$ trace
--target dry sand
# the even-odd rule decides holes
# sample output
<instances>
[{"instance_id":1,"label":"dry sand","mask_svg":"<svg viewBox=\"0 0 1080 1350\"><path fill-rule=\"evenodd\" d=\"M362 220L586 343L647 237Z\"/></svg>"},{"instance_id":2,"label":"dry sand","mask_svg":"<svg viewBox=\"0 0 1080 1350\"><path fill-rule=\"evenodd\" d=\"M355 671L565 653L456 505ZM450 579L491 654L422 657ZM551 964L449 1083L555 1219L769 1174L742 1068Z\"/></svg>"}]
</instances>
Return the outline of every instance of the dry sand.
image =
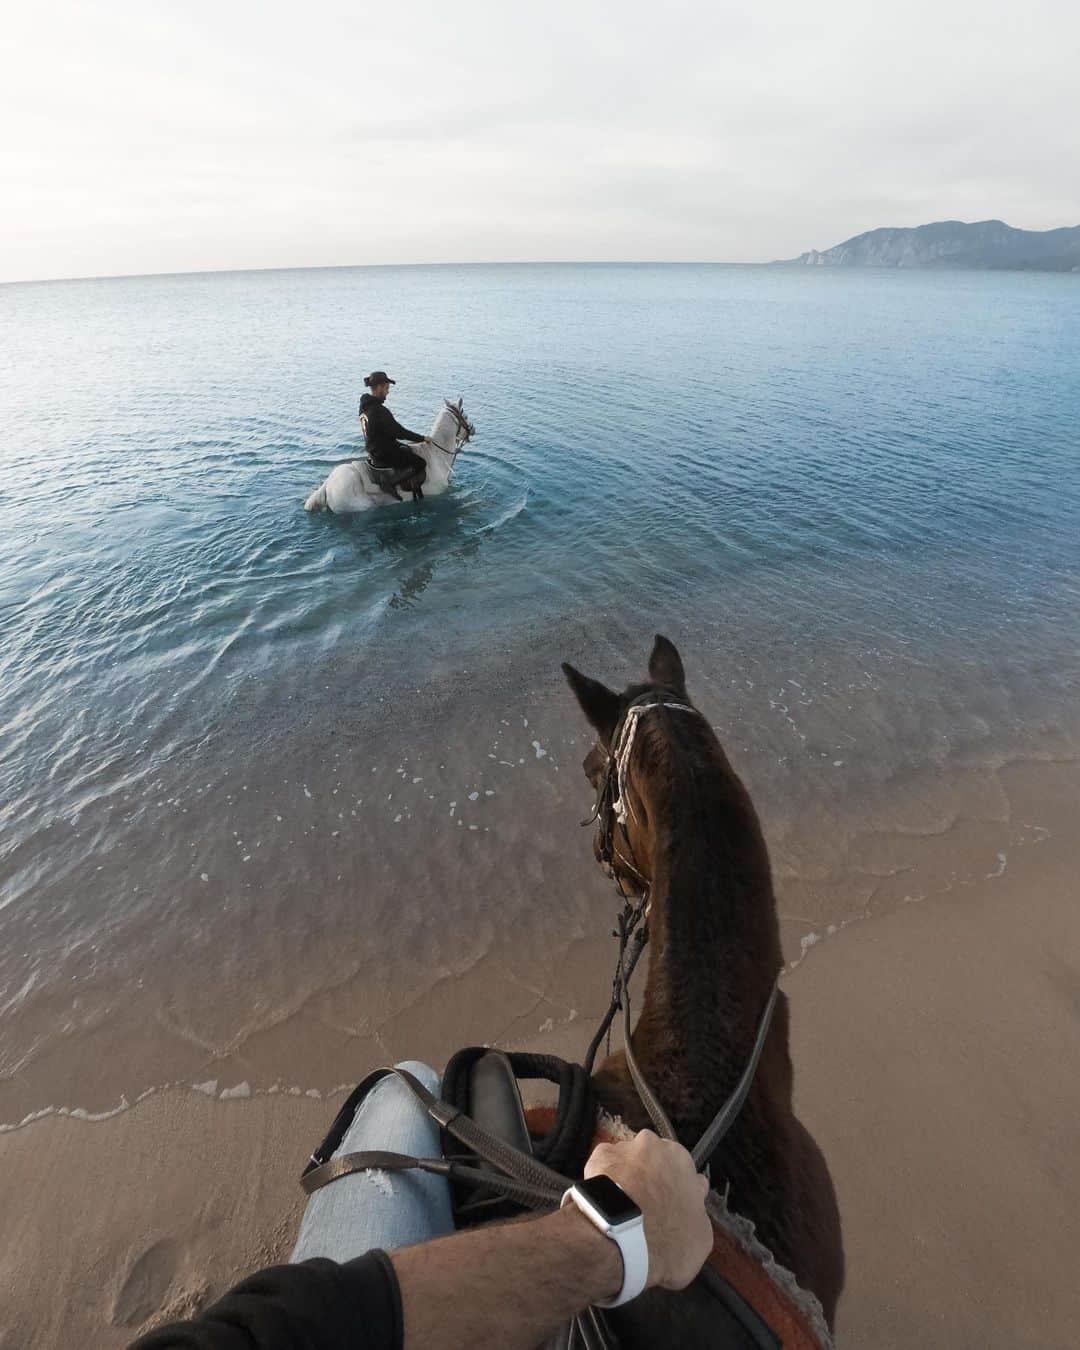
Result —
<instances>
[{"instance_id":1,"label":"dry sand","mask_svg":"<svg viewBox=\"0 0 1080 1350\"><path fill-rule=\"evenodd\" d=\"M1080 1344L1080 1290L1076 1277L1080 1227L1080 924L1077 919L1080 848L1074 836L1080 792L1074 767L1047 765L1023 771L1022 790L1041 842L1012 850L1001 874L866 916L817 946L784 979L792 1001L799 1110L825 1150L838 1185L850 1274L840 1313L841 1343L873 1350L918 1346L968 1350L1068 1347ZM102 1122L53 1115L0 1136L0 1348L120 1347L162 1315L192 1310L248 1271L288 1254L300 1210L297 1172L334 1112L334 1103L283 1093L227 1102L172 1088ZM394 1049L434 1058L498 1025L504 1042L579 1055L603 1001L611 954L600 920L596 939L579 942L558 975L564 996L572 994L580 1017L536 1036L546 1005L541 992L520 1012L521 982L506 980L497 958L440 987L397 1026Z\"/></svg>"}]
</instances>

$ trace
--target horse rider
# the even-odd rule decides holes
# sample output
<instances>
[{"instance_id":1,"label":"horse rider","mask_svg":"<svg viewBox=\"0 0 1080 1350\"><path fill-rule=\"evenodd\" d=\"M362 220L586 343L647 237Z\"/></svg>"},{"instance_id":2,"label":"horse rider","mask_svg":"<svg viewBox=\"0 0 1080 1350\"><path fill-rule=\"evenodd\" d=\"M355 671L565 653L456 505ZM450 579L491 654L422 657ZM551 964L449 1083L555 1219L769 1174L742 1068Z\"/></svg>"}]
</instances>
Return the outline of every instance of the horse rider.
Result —
<instances>
[{"instance_id":1,"label":"horse rider","mask_svg":"<svg viewBox=\"0 0 1080 1350\"><path fill-rule=\"evenodd\" d=\"M454 1232L449 1183L444 1176L389 1171L346 1176L311 1195L291 1261L254 1274L190 1320L157 1327L131 1350L371 1350L458 1350L462 1346L497 1345L503 1350L531 1350L575 1314L594 1304L614 1306L653 1286L681 1290L697 1275L712 1246L712 1228L705 1210L706 1180L682 1146L644 1130L629 1140L596 1145L584 1169L587 1180L568 1190L563 1209L524 1220ZM441 1153L439 1127L396 1076L380 1080L357 1109L338 1150L391 1149L435 1158ZM437 1094L441 1077L426 1064L403 1064Z\"/></svg>"},{"instance_id":2,"label":"horse rider","mask_svg":"<svg viewBox=\"0 0 1080 1350\"><path fill-rule=\"evenodd\" d=\"M397 488L401 486L412 492L414 500L423 500L422 485L426 476L426 461L400 442L430 443L430 439L409 430L399 424L385 404L390 385L396 382L383 371L377 370L365 377L364 384L369 390L361 396L359 412L369 462L375 470L393 470L393 476L378 477L379 485L392 496L401 501Z\"/></svg>"}]
</instances>

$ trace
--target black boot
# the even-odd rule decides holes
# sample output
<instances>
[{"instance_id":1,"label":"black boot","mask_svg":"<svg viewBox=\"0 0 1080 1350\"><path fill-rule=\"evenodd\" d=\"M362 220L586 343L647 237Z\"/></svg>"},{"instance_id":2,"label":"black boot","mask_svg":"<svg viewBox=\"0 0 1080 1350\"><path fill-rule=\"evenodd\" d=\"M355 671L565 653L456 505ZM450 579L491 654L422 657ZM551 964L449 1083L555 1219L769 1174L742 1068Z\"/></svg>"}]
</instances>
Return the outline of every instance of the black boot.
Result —
<instances>
[{"instance_id":1,"label":"black boot","mask_svg":"<svg viewBox=\"0 0 1080 1350\"><path fill-rule=\"evenodd\" d=\"M381 466L373 464L369 459L368 464L372 479L380 491L399 502L404 501L398 489L401 476L400 471L396 471L390 466Z\"/></svg>"}]
</instances>

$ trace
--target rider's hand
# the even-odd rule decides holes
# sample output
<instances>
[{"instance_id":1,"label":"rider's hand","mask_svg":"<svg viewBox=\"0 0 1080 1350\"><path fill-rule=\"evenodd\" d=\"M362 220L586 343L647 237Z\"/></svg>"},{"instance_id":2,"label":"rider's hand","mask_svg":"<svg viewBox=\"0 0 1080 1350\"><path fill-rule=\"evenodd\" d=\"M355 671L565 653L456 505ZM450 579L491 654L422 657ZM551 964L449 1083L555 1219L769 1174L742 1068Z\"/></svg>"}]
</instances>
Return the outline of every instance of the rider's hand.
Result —
<instances>
[{"instance_id":1,"label":"rider's hand","mask_svg":"<svg viewBox=\"0 0 1080 1350\"><path fill-rule=\"evenodd\" d=\"M617 1182L642 1210L649 1260L648 1286L678 1290L687 1286L701 1269L712 1247L712 1228L703 1205L709 1188L707 1178L696 1171L689 1152L676 1142L663 1140L650 1130L642 1130L632 1140L596 1146L583 1169L586 1178L603 1172Z\"/></svg>"}]
</instances>

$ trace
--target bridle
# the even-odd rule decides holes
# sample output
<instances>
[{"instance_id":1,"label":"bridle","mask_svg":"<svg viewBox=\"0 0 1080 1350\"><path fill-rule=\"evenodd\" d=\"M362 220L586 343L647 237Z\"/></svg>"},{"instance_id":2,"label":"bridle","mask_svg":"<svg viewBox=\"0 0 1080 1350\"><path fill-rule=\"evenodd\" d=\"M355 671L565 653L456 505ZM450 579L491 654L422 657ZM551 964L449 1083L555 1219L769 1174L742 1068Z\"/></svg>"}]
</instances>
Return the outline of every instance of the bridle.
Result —
<instances>
[{"instance_id":1,"label":"bridle","mask_svg":"<svg viewBox=\"0 0 1080 1350\"><path fill-rule=\"evenodd\" d=\"M437 446L444 454L448 454L451 459L451 468L457 456L467 443L475 434L475 426L465 415L462 408L445 399L444 405L454 418L456 425L454 446L452 450L445 450L442 446Z\"/></svg>"},{"instance_id":2,"label":"bridle","mask_svg":"<svg viewBox=\"0 0 1080 1350\"><path fill-rule=\"evenodd\" d=\"M595 821L597 826L596 853L602 868L615 882L624 901L629 900L615 866L617 861L640 882L643 895L647 895L649 882L634 862L625 827L630 818L637 819L628 791L628 772L638 725L645 713L657 707L699 715L691 705L671 700L658 700L649 692L629 702L613 735L610 751L605 751L606 760L592 814L581 824L588 826ZM616 841L616 826L622 827L628 857L619 850Z\"/></svg>"},{"instance_id":3,"label":"bridle","mask_svg":"<svg viewBox=\"0 0 1080 1350\"><path fill-rule=\"evenodd\" d=\"M613 733L609 751L597 742L597 748L606 756L592 813L581 823L583 827L596 824L594 851L602 869L615 885L624 904L613 936L619 937L619 950L610 1006L588 1048L583 1062L587 1073L592 1073L596 1053L602 1039L607 1035L610 1052L610 1029L615 1013L629 1002L628 987L630 977L648 940L648 920L650 905L650 882L637 865L626 830L629 817L637 818L628 791L628 770L639 720L650 709L661 707L695 714L697 710L688 704L657 698L649 691L630 701ZM627 893L619 866L638 883L637 896ZM616 836L621 831L625 853L619 847Z\"/></svg>"},{"instance_id":4,"label":"bridle","mask_svg":"<svg viewBox=\"0 0 1080 1350\"><path fill-rule=\"evenodd\" d=\"M613 733L593 810L582 826L596 825L596 854L604 871L612 878L624 903L615 935L620 939L611 1003L586 1052L584 1067L591 1075L597 1051L620 1007L624 1014L624 1054L631 1079L657 1133L663 1138L677 1139L673 1126L640 1069L632 1048L629 980L647 942L650 904L650 881L637 865L626 829L628 819L637 819L629 792L629 768L639 723L648 712L659 708L702 716L691 704L649 690L629 702ZM746 1102L767 1037L778 995L778 983L775 979L759 1021L752 1052L735 1088L691 1150L695 1166L702 1171ZM627 894L617 863L641 883L638 895ZM617 830L621 832L626 852L618 849Z\"/></svg>"}]
</instances>

